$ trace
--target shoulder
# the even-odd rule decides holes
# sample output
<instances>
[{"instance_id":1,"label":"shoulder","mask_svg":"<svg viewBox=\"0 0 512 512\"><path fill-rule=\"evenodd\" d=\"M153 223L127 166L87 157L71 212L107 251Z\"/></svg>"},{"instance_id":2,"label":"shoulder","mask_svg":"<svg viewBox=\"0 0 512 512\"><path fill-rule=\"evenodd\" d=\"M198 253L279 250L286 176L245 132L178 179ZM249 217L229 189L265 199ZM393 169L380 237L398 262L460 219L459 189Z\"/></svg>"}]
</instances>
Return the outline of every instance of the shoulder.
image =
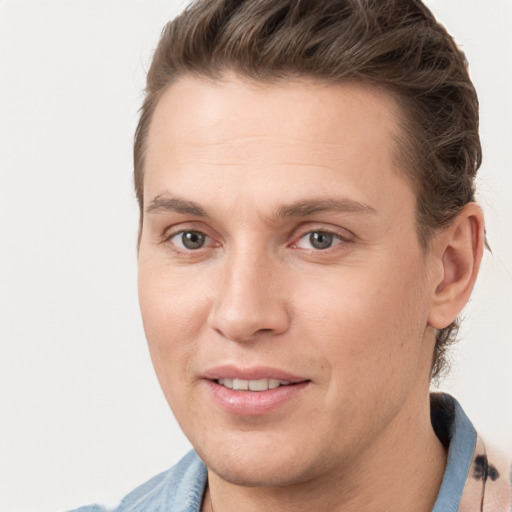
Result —
<instances>
[{"instance_id":1,"label":"shoulder","mask_svg":"<svg viewBox=\"0 0 512 512\"><path fill-rule=\"evenodd\" d=\"M510 457L486 442L478 435L473 453L472 462L465 486L460 508L461 512L470 512L474 510L480 512L507 512L512 511L512 469Z\"/></svg>"},{"instance_id":2,"label":"shoulder","mask_svg":"<svg viewBox=\"0 0 512 512\"><path fill-rule=\"evenodd\" d=\"M476 431L460 405L454 398L446 394L432 394L431 399L432 413L432 424L438 437L448 450L447 465L437 500L432 512L511 512L511 474L510 457L493 448L491 444L486 443Z\"/></svg>"},{"instance_id":3,"label":"shoulder","mask_svg":"<svg viewBox=\"0 0 512 512\"><path fill-rule=\"evenodd\" d=\"M165 510L171 510L175 512L199 512L207 478L206 468L195 452L191 451L170 469L157 475L128 494L116 509L110 510L97 505L82 507L71 512L155 512Z\"/></svg>"}]
</instances>

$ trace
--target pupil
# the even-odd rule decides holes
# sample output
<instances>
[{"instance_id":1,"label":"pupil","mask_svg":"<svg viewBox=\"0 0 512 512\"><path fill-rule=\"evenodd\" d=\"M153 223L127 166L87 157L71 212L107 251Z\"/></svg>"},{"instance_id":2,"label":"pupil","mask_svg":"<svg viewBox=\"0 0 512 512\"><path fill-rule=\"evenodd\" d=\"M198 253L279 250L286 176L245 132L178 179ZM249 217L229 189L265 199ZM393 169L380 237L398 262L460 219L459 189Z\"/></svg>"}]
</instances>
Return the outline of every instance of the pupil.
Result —
<instances>
[{"instance_id":1,"label":"pupil","mask_svg":"<svg viewBox=\"0 0 512 512\"><path fill-rule=\"evenodd\" d=\"M205 239L205 235L201 233L193 231L183 233L182 237L182 241L184 246L189 249L197 249L202 247L204 243Z\"/></svg>"},{"instance_id":2,"label":"pupil","mask_svg":"<svg viewBox=\"0 0 512 512\"><path fill-rule=\"evenodd\" d=\"M332 244L333 239L333 235L323 232L314 232L310 234L310 242L313 247L317 249L324 249L329 248Z\"/></svg>"}]
</instances>

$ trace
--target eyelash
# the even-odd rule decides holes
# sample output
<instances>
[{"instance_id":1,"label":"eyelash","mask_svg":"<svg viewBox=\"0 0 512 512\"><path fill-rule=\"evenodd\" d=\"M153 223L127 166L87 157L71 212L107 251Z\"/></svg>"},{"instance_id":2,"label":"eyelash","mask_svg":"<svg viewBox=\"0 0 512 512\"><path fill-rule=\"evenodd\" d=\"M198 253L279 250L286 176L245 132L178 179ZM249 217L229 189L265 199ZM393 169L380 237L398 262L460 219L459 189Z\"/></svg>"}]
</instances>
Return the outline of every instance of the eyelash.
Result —
<instances>
[{"instance_id":1,"label":"eyelash","mask_svg":"<svg viewBox=\"0 0 512 512\"><path fill-rule=\"evenodd\" d=\"M176 244L171 240L179 235L183 235L187 233L195 233L200 235L204 235L205 239L214 240L203 231L198 229L180 229L180 230L164 234L162 238L162 244L170 244L176 247ZM204 245L196 249L191 249L184 247L177 247L176 249L172 249L176 252L183 253L192 253L204 248ZM218 243L214 245L219 245Z\"/></svg>"},{"instance_id":2,"label":"eyelash","mask_svg":"<svg viewBox=\"0 0 512 512\"><path fill-rule=\"evenodd\" d=\"M347 236L343 235L336 231L323 228L325 229L310 229L300 234L291 245L293 247L297 247L298 243L306 237L316 233L329 235L338 240L338 242L324 249L303 249L302 249L311 253L326 253L331 251L329 250L335 250L334 248L339 245L351 243L353 240Z\"/></svg>"},{"instance_id":3,"label":"eyelash","mask_svg":"<svg viewBox=\"0 0 512 512\"><path fill-rule=\"evenodd\" d=\"M325 229L310 229L301 233L298 237L295 237L293 242L288 247L297 248L309 253L313 254L328 253L336 249L337 246L347 244L352 242L353 238L341 234L337 231L323 228ZM174 252L184 255L187 254L191 255L198 252L202 249L209 248L204 245L195 249L178 246L171 240L180 235L182 236L187 233L195 233L204 236L206 240L213 241L213 238L208 235L203 231L199 229L180 229L180 230L165 233L162 239L162 244L170 244ZM323 249L317 248L302 248L298 246L301 240L308 236L310 236L315 233L325 235L337 240L337 242ZM218 247L220 243L214 243L212 247Z\"/></svg>"}]
</instances>

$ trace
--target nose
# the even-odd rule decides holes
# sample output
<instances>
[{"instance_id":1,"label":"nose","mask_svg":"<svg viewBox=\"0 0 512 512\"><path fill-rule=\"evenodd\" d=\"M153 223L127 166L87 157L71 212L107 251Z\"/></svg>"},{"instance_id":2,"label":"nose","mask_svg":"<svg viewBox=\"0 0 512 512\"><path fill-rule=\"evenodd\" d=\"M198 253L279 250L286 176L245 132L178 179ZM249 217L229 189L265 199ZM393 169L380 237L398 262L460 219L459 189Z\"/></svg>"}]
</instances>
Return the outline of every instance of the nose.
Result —
<instances>
[{"instance_id":1,"label":"nose","mask_svg":"<svg viewBox=\"0 0 512 512\"><path fill-rule=\"evenodd\" d=\"M223 262L223 267L217 283L216 296L212 305L208 319L209 326L227 339L236 342L246 342L255 340L263 335L270 336L284 333L288 328L290 320L284 290L284 278L277 262L271 262L272 258L268 255L247 250L235 252Z\"/></svg>"}]
</instances>

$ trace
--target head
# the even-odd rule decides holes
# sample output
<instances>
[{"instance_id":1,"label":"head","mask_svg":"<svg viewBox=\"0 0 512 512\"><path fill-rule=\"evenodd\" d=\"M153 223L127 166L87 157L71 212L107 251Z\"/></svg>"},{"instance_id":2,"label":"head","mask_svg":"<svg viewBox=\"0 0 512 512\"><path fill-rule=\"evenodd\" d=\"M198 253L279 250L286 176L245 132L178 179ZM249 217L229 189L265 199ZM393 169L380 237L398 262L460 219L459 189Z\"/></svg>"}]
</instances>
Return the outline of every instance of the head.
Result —
<instances>
[{"instance_id":1,"label":"head","mask_svg":"<svg viewBox=\"0 0 512 512\"><path fill-rule=\"evenodd\" d=\"M382 1L371 0L309 1L294 0L240 1L207 0L194 2L187 10L165 27L148 73L146 93L134 142L134 179L142 226L144 211L144 164L150 123L160 98L171 85L184 76L205 77L215 80L229 72L261 82L274 83L300 78L312 79L326 84L357 83L369 84L390 94L400 107L402 128L397 141L398 158L402 160L402 168L416 195L417 232L422 247L427 249L433 234L449 225L464 205L475 200L475 177L481 162L481 149L478 132L478 102L476 93L468 75L466 59L451 37L421 2L404 0ZM438 378L446 369L446 350L456 339L459 324L457 319L438 331L432 361L432 378Z\"/></svg>"},{"instance_id":2,"label":"head","mask_svg":"<svg viewBox=\"0 0 512 512\"><path fill-rule=\"evenodd\" d=\"M464 57L421 2L378 0L250 0L242 2L208 0L194 4L165 28L148 75L147 93L135 139L135 182L142 215L139 245L139 292L145 329L158 378L179 423L207 465L230 482L252 485L283 485L338 471L342 459L346 471L360 454L395 446L414 421L428 423L428 387L432 373L436 374L455 319L471 292L481 255L483 223L479 208L473 203L473 179L480 162L476 95L468 78ZM254 394L229 388L249 386Z\"/></svg>"}]
</instances>

